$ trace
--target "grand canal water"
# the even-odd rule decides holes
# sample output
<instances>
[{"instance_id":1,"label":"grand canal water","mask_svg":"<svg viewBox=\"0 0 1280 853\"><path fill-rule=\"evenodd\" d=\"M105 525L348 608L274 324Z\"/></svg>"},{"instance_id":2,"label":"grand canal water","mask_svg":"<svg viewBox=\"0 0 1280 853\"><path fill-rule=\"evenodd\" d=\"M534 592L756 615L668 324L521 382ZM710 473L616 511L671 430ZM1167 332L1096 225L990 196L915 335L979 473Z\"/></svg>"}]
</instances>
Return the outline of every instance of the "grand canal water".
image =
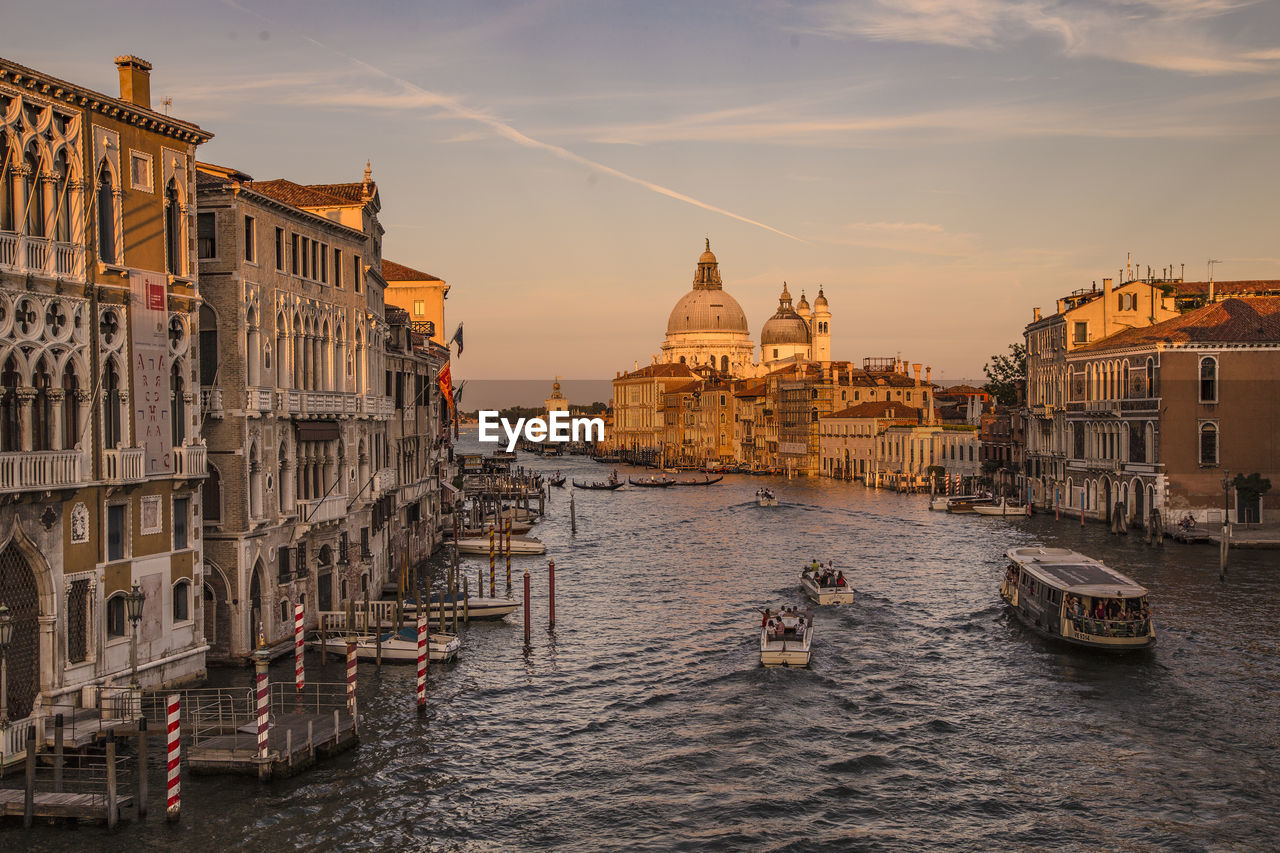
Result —
<instances>
[{"instance_id":1,"label":"grand canal water","mask_svg":"<svg viewBox=\"0 0 1280 853\"><path fill-rule=\"evenodd\" d=\"M517 561L534 569L534 648L523 651L521 617L467 627L458 663L431 669L427 718L413 713L411 668L364 669L359 682L365 733L361 747L295 779L267 784L234 777L187 777L181 824L130 823L117 830L49 828L0 832L3 849L496 850L1269 850L1280 837L1280 657L1280 553L1236 552L1227 584L1217 581L1216 549L1166 544L1162 550L1070 520L962 518L928 511L925 499L821 480L771 481L783 505L760 509L753 495L765 478L731 477L710 488L597 492L554 490L548 518L535 529L557 562L557 626L547 630L545 561ZM1005 548L1024 542L1079 548L1125 570L1149 588L1161 642L1154 652L1130 659L1083 653L1039 640L1007 616L997 593ZM767 671L758 666L756 606L799 602L798 569L812 558L833 559L857 585L855 605L819 610L812 669ZM522 459L523 464L599 480L605 469L585 459ZM575 495L579 533L569 534L569 494ZM221 680L248 683L247 671L230 671ZM473 583L480 561L466 560ZM292 678L284 664L272 676Z\"/></svg>"}]
</instances>

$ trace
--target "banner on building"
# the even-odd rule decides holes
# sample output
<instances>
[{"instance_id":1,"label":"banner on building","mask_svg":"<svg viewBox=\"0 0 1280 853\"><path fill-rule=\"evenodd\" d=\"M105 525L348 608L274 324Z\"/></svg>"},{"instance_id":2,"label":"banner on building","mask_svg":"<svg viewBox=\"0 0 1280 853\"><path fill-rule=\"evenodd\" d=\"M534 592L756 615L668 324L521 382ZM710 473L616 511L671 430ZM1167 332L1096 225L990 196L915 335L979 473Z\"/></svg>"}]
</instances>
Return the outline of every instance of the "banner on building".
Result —
<instances>
[{"instance_id":1,"label":"banner on building","mask_svg":"<svg viewBox=\"0 0 1280 853\"><path fill-rule=\"evenodd\" d=\"M438 378L438 382L441 393L448 405L451 413L454 408L455 404L452 385L450 365L446 364L439 373Z\"/></svg>"},{"instance_id":2,"label":"banner on building","mask_svg":"<svg viewBox=\"0 0 1280 853\"><path fill-rule=\"evenodd\" d=\"M172 450L171 395L169 377L167 278L164 274L145 272L132 272L130 276L132 355L132 399L134 404L136 441L144 450L146 476L172 474Z\"/></svg>"}]
</instances>

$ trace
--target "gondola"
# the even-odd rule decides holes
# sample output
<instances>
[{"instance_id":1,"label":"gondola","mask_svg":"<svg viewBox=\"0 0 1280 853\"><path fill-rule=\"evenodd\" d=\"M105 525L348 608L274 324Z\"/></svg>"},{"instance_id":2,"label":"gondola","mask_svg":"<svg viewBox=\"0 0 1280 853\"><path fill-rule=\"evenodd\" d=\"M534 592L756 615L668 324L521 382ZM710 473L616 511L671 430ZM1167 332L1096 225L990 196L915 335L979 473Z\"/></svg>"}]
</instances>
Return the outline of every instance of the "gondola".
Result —
<instances>
[{"instance_id":1,"label":"gondola","mask_svg":"<svg viewBox=\"0 0 1280 853\"><path fill-rule=\"evenodd\" d=\"M564 487L567 479L562 475L558 476L554 477L547 480L548 484L555 487Z\"/></svg>"},{"instance_id":2,"label":"gondola","mask_svg":"<svg viewBox=\"0 0 1280 853\"><path fill-rule=\"evenodd\" d=\"M674 485L681 486L708 486L717 483L724 479L722 474L721 476L714 478L707 477L705 480L680 481L676 481Z\"/></svg>"},{"instance_id":3,"label":"gondola","mask_svg":"<svg viewBox=\"0 0 1280 853\"><path fill-rule=\"evenodd\" d=\"M573 484L575 488L591 490L615 490L624 485L622 482L614 483L608 483L598 482L589 484L587 483L580 483L574 479Z\"/></svg>"},{"instance_id":4,"label":"gondola","mask_svg":"<svg viewBox=\"0 0 1280 853\"><path fill-rule=\"evenodd\" d=\"M628 477L628 482L634 486L641 487L666 488L676 484L675 480L655 480L651 478L649 481L642 480L638 481Z\"/></svg>"}]
</instances>

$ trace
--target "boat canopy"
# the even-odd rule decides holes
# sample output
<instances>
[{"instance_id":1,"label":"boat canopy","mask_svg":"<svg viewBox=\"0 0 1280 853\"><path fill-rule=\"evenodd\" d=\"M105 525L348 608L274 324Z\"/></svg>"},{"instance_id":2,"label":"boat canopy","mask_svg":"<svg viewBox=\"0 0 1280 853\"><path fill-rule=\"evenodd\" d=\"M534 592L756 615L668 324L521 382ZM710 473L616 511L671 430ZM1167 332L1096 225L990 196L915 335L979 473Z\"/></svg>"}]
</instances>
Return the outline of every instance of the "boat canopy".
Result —
<instances>
[{"instance_id":1,"label":"boat canopy","mask_svg":"<svg viewBox=\"0 0 1280 853\"><path fill-rule=\"evenodd\" d=\"M1040 581L1053 588L1083 596L1096 597L1136 598L1149 594L1146 589L1128 577L1096 560L1068 549L1023 547L1008 550L1007 556Z\"/></svg>"}]
</instances>

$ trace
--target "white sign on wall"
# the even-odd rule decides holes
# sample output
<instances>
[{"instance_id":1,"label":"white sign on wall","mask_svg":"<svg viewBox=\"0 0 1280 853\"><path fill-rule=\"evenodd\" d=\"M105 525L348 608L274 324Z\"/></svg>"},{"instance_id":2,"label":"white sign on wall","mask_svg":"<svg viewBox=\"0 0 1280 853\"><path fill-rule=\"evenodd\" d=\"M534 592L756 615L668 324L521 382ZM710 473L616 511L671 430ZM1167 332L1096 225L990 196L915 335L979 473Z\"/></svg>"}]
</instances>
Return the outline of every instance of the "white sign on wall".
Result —
<instances>
[{"instance_id":1,"label":"white sign on wall","mask_svg":"<svg viewBox=\"0 0 1280 853\"><path fill-rule=\"evenodd\" d=\"M172 472L171 397L169 383L167 324L168 317L166 276L156 273L135 271L130 274L132 353L132 399L134 403L136 439L145 452L145 474L150 475L164 475Z\"/></svg>"}]
</instances>

